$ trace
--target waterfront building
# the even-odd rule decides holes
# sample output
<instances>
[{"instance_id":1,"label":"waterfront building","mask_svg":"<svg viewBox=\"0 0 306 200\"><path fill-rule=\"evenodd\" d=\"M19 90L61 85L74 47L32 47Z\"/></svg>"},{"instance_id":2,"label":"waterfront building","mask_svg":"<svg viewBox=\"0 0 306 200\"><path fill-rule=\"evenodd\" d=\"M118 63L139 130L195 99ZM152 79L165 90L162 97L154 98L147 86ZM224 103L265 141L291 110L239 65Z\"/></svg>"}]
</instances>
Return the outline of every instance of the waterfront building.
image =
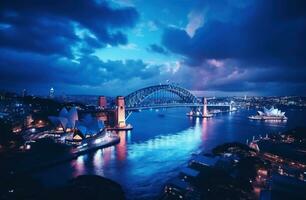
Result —
<instances>
[{"instance_id":1,"label":"waterfront building","mask_svg":"<svg viewBox=\"0 0 306 200\"><path fill-rule=\"evenodd\" d=\"M68 144L78 146L82 144L84 140L88 139L92 137L96 136L96 134L91 134L93 133L92 131L90 135L87 134L86 136L80 129L75 129L71 135L67 135L65 138L65 143ZM87 144L86 145L87 147Z\"/></svg>"},{"instance_id":2,"label":"waterfront building","mask_svg":"<svg viewBox=\"0 0 306 200\"><path fill-rule=\"evenodd\" d=\"M81 145L83 141L88 139L88 141L94 141L90 139L92 139L96 138L101 135L104 137L105 135L104 129L98 129L94 130L93 128L89 127L80 126L80 127L75 129L72 135L70 135L66 136L65 140L66 144L79 145ZM96 139L99 140L101 139Z\"/></svg>"},{"instance_id":3,"label":"waterfront building","mask_svg":"<svg viewBox=\"0 0 306 200\"><path fill-rule=\"evenodd\" d=\"M249 119L260 120L287 120L287 117L285 116L285 112L282 112L278 109L273 107L273 106L269 109L268 109L264 107L264 111L258 111L258 114L256 115L250 116Z\"/></svg>"},{"instance_id":4,"label":"waterfront building","mask_svg":"<svg viewBox=\"0 0 306 200\"><path fill-rule=\"evenodd\" d=\"M92 117L92 116L88 114L83 119L76 122L76 129L79 130L80 134L82 134L85 138L92 137L103 131L104 127L104 125L103 121L97 119Z\"/></svg>"},{"instance_id":5,"label":"waterfront building","mask_svg":"<svg viewBox=\"0 0 306 200\"><path fill-rule=\"evenodd\" d=\"M59 116L50 116L49 119L57 128L61 128L65 131L67 131L75 128L76 121L78 120L78 113L76 107L72 107L68 112L66 108L62 108L62 109L59 114Z\"/></svg>"},{"instance_id":6,"label":"waterfront building","mask_svg":"<svg viewBox=\"0 0 306 200\"><path fill-rule=\"evenodd\" d=\"M73 133L66 136L65 141L70 144L77 144L81 143L83 139L94 137L102 133L104 133L104 129L105 127L103 121L93 117L89 114L84 117L83 119L79 120L77 109L73 106L68 112L66 108L64 108L60 111L59 116L50 116L49 118L52 123L56 126L56 129L62 129L63 131Z\"/></svg>"},{"instance_id":7,"label":"waterfront building","mask_svg":"<svg viewBox=\"0 0 306 200\"><path fill-rule=\"evenodd\" d=\"M73 135L72 139L70 141L67 137L66 140L66 142L71 144L75 144L77 145L81 144L82 140L85 139L84 133L83 135L80 131L76 130Z\"/></svg>"}]
</instances>

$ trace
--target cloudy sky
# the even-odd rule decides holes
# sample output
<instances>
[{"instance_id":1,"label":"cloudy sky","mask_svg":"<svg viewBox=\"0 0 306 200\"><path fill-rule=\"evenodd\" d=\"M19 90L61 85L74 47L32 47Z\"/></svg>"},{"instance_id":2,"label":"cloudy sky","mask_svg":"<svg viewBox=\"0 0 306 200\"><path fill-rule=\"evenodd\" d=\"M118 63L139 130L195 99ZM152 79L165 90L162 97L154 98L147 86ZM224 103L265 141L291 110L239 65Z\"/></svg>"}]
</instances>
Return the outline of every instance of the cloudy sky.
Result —
<instances>
[{"instance_id":1,"label":"cloudy sky","mask_svg":"<svg viewBox=\"0 0 306 200\"><path fill-rule=\"evenodd\" d=\"M176 83L198 94L219 96L230 95L285 95L306 94L306 1L300 0L169 0L112 0L108 1L72 0L3 0L0 6L0 88L18 92L25 88L32 94L47 94L50 87L54 87L57 94L72 94L123 95L145 86L164 83L168 80Z\"/></svg>"}]
</instances>

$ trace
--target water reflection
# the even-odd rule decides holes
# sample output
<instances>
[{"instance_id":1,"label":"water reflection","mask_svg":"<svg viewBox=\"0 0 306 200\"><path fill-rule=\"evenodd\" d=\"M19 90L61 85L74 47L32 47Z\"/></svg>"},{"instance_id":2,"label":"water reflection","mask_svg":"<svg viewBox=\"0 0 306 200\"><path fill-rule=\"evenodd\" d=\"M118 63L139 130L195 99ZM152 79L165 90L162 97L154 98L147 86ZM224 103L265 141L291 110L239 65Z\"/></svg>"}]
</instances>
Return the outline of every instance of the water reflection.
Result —
<instances>
[{"instance_id":1,"label":"water reflection","mask_svg":"<svg viewBox=\"0 0 306 200\"><path fill-rule=\"evenodd\" d=\"M127 131L127 142L130 143L131 141L131 131L129 131L131 130Z\"/></svg>"},{"instance_id":2,"label":"water reflection","mask_svg":"<svg viewBox=\"0 0 306 200\"><path fill-rule=\"evenodd\" d=\"M103 166L104 159L102 149L97 150L94 154L93 158L93 162L95 167L94 169L96 174L100 174L102 175L104 174L102 170L101 172L101 170Z\"/></svg>"},{"instance_id":3,"label":"water reflection","mask_svg":"<svg viewBox=\"0 0 306 200\"><path fill-rule=\"evenodd\" d=\"M166 135L159 135L147 140L139 142L131 140L133 134L137 134L132 131L126 132L123 131L118 133L120 137L120 143L114 147L110 147L105 149L96 151L91 158L92 160L92 169L95 174L102 175L113 179L123 184L124 187L134 185L133 189L126 189L135 196L144 195L148 195L142 193L151 189L155 190L159 190L161 186L159 182L163 182L166 180L164 176L171 171L176 174L176 168L186 163L186 160L192 153L197 151L207 132L206 123L207 125L207 119L202 120L198 118L191 122L195 125L181 131ZM80 157L75 168L75 176L83 172L79 169L83 166ZM86 166L88 171L90 171L90 166Z\"/></svg>"},{"instance_id":4,"label":"water reflection","mask_svg":"<svg viewBox=\"0 0 306 200\"><path fill-rule=\"evenodd\" d=\"M208 125L208 120L211 120L207 118L203 118L202 121L202 130L201 128L202 134L202 141L205 141L207 139L208 131L209 131L208 128L209 128Z\"/></svg>"},{"instance_id":5,"label":"water reflection","mask_svg":"<svg viewBox=\"0 0 306 200\"><path fill-rule=\"evenodd\" d=\"M107 165L110 161L111 163L112 158L113 160L115 156L113 155L114 153L114 146L112 146L107 148L106 148L102 150L103 152L103 156L104 164Z\"/></svg>"},{"instance_id":6,"label":"water reflection","mask_svg":"<svg viewBox=\"0 0 306 200\"><path fill-rule=\"evenodd\" d=\"M75 170L74 171L74 176L78 176L81 175L85 173L85 157L87 157L87 155L81 155L80 157L79 155L75 161L73 161L72 165L73 165Z\"/></svg>"},{"instance_id":7,"label":"water reflection","mask_svg":"<svg viewBox=\"0 0 306 200\"><path fill-rule=\"evenodd\" d=\"M122 160L121 161L126 159L127 154L126 139L126 135L127 135L126 131L120 131L116 134L119 134L120 139L120 143L117 145L116 146L116 151L118 160Z\"/></svg>"}]
</instances>

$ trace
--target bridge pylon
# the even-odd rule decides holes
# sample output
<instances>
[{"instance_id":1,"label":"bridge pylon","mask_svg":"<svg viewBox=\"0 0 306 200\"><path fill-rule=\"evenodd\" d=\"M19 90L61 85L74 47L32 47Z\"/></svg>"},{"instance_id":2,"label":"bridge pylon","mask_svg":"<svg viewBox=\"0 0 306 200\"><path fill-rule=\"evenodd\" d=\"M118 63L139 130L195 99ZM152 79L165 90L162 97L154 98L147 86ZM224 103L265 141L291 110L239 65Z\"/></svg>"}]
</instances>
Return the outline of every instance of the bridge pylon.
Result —
<instances>
[{"instance_id":1,"label":"bridge pylon","mask_svg":"<svg viewBox=\"0 0 306 200\"><path fill-rule=\"evenodd\" d=\"M209 115L208 114L207 105L207 100L205 96L203 99L203 105L204 103L202 115L205 116Z\"/></svg>"},{"instance_id":2,"label":"bridge pylon","mask_svg":"<svg viewBox=\"0 0 306 200\"><path fill-rule=\"evenodd\" d=\"M125 104L124 97L122 96L118 96L116 99L116 125L118 128L122 128L126 127L125 114Z\"/></svg>"},{"instance_id":3,"label":"bridge pylon","mask_svg":"<svg viewBox=\"0 0 306 200\"><path fill-rule=\"evenodd\" d=\"M208 107L207 99L205 96L203 99L203 106L202 117L205 118L209 118L213 116L213 115L208 112L207 105Z\"/></svg>"}]
</instances>

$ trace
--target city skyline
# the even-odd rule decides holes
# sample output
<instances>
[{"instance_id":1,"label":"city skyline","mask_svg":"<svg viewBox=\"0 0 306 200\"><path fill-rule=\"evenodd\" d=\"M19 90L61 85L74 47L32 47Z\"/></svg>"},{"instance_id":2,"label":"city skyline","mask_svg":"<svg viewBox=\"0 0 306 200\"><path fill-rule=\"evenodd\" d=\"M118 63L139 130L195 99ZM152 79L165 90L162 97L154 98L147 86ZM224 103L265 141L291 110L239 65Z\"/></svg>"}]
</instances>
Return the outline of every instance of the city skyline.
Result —
<instances>
[{"instance_id":1,"label":"city skyline","mask_svg":"<svg viewBox=\"0 0 306 200\"><path fill-rule=\"evenodd\" d=\"M306 23L306 7L304 1L219 1L146 1L134 0L90 1L67 1L64 5L59 1L38 1L32 0L27 2L17 1L4 1L0 9L0 90L6 89L17 92L27 89L29 93L47 95L51 87L59 94L82 94L125 95L142 87L170 81L177 83L200 95L215 96L252 95L305 95L306 87L306 51L305 47Z\"/></svg>"}]
</instances>

